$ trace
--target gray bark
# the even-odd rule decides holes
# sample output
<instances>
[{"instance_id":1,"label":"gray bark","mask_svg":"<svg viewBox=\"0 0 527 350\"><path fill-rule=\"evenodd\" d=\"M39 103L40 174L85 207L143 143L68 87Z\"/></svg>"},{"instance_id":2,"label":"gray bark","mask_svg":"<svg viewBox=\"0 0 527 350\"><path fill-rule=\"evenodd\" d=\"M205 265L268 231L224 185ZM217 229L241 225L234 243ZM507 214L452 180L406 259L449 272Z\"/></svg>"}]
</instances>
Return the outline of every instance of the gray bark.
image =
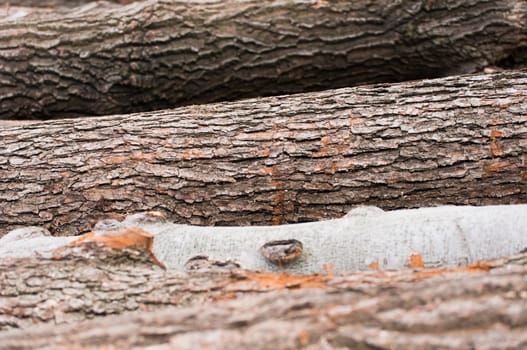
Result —
<instances>
[{"instance_id":1,"label":"gray bark","mask_svg":"<svg viewBox=\"0 0 527 350\"><path fill-rule=\"evenodd\" d=\"M122 6L95 5L64 11L51 11L8 16L0 24L0 119L15 118L19 119L118 113L150 110L172 106L270 94L279 94L355 85L366 82L386 82L480 71L486 66L514 61L517 51L527 46L527 4L526 0L468 1L417 0L391 1L309 1L275 0L263 1L191 1L149 0Z\"/></svg>"},{"instance_id":2,"label":"gray bark","mask_svg":"<svg viewBox=\"0 0 527 350\"><path fill-rule=\"evenodd\" d=\"M526 161L527 72L519 71L485 75L462 76L400 84L371 86L191 107L129 115L23 124L4 128L0 132L0 234L19 226L45 226L55 235L69 235L89 231L97 220L112 216L118 218L127 213L154 210L165 212L169 220L179 223L210 225L280 224L341 217L355 205L371 205L386 209L421 207L445 204L510 204L527 202Z\"/></svg>"},{"instance_id":3,"label":"gray bark","mask_svg":"<svg viewBox=\"0 0 527 350\"><path fill-rule=\"evenodd\" d=\"M36 323L50 323L55 324L70 323L91 318L99 318L132 310L153 310L172 305L181 306L209 300L219 299L228 292L221 287L221 283L230 279L230 272L184 274L172 271L166 272L146 258L148 255L141 251L116 251L97 246L85 246L82 251L75 247L67 247L57 253L49 252L23 259L0 258L0 330L15 328L30 328Z\"/></svg>"},{"instance_id":4,"label":"gray bark","mask_svg":"<svg viewBox=\"0 0 527 350\"><path fill-rule=\"evenodd\" d=\"M129 254L124 265L122 255L104 255L87 261L67 253L57 260L33 259L0 261L3 326L7 320L25 329L0 332L0 349L93 349L97 348L148 349L224 349L228 348L275 349L431 349L523 349L527 344L527 278L527 258L524 254L459 269L407 270L380 273L376 271L341 275L320 275L302 276L254 273L245 271L212 272L184 275L158 269L137 260L137 255ZM190 303L195 305L176 309L167 305L184 305ZM134 268L124 267L131 264L130 257L136 257ZM100 316L124 313L110 318ZM210 302L232 298L229 302ZM49 323L40 326L33 323Z\"/></svg>"}]
</instances>

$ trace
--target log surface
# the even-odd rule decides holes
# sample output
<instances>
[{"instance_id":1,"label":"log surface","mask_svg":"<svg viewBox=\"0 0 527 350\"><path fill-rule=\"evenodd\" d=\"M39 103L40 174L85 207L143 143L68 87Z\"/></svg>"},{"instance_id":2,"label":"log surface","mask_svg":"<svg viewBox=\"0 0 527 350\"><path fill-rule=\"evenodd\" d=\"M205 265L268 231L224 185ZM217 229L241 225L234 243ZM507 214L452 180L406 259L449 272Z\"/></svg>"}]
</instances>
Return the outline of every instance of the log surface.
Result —
<instances>
[{"instance_id":1,"label":"log surface","mask_svg":"<svg viewBox=\"0 0 527 350\"><path fill-rule=\"evenodd\" d=\"M293 225L254 227L202 227L167 224L147 224L144 229L155 236L153 248L156 255L168 268L183 270L188 260L194 256L205 255L212 261L236 261L244 269L280 272L285 271L297 274L323 273L325 264L332 263L336 273L370 270L372 265L381 270L405 268L414 264L414 259L419 259L418 264L425 267L461 266L517 253L527 247L527 205L478 207L452 206L406 210L365 212L369 207L352 210L345 218ZM289 262L270 262L262 253L262 247L266 242L286 241L294 239L302 244L302 250L297 253L296 260Z\"/></svg>"},{"instance_id":2,"label":"log surface","mask_svg":"<svg viewBox=\"0 0 527 350\"><path fill-rule=\"evenodd\" d=\"M527 46L527 0L513 0L397 1L332 1L252 0L248 1L224 0L198 1L148 0L123 6L93 3L66 11L62 9L18 12L0 19L0 119L23 119L133 112L244 97L317 90L375 82L397 81L480 71L485 67L515 60L515 53Z\"/></svg>"},{"instance_id":3,"label":"log surface","mask_svg":"<svg viewBox=\"0 0 527 350\"><path fill-rule=\"evenodd\" d=\"M17 226L45 226L55 235L70 235L89 231L97 220L113 215L160 209L172 222L206 225L280 224L341 217L355 205L371 205L386 209L421 207L443 204L502 204L525 203L527 198L527 142L527 71L517 71L488 75L463 76L390 85L381 85L190 107L169 110L92 119L52 121L0 128L0 235Z\"/></svg>"},{"instance_id":4,"label":"log surface","mask_svg":"<svg viewBox=\"0 0 527 350\"><path fill-rule=\"evenodd\" d=\"M210 266L215 267L237 266L249 270L284 272L299 274L324 273L326 264L331 263L336 273L371 270L372 266L379 270L398 269L414 266L427 267L449 267L462 266L513 254L527 248L527 205L477 207L463 206L450 206L385 212L375 207L362 207L354 209L343 218L303 224L253 227L206 227L175 224L150 218L142 222L129 219L135 217L147 218L142 214L131 215L122 222L106 220L97 224L93 232L83 237L113 235L117 232L134 234L137 228L144 229L144 234L155 239L148 246L158 262L167 268L182 271ZM49 232L41 228L32 227L15 230L0 238L0 257L27 257L69 244L78 237L52 237Z\"/></svg>"},{"instance_id":5,"label":"log surface","mask_svg":"<svg viewBox=\"0 0 527 350\"><path fill-rule=\"evenodd\" d=\"M167 349L171 348L186 349L204 348L211 349L240 348L263 349L331 348L348 349L421 349L434 348L457 349L523 349L527 344L527 266L527 255L521 254L496 261L456 270L408 270L380 273L375 271L344 275L306 276L249 273L244 271L217 272L183 275L150 268L146 264L129 269L116 268L115 259L111 267L101 260L27 260L0 261L3 325L9 312L12 327L17 321L25 329L0 332L0 349L85 349L102 348ZM209 301L236 298L231 301L199 305L199 298ZM193 306L175 309L167 305L183 305L193 298ZM99 317L136 309L143 310L112 317ZM46 325L35 325L31 323L52 322Z\"/></svg>"},{"instance_id":6,"label":"log surface","mask_svg":"<svg viewBox=\"0 0 527 350\"><path fill-rule=\"evenodd\" d=\"M10 11L11 9L21 7L25 7L29 10L34 10L31 8L46 8L52 10L57 10L61 11L63 8L66 9L79 6L91 4L96 4L96 6L101 6L101 4L108 3L128 4L137 1L142 1L140 0L17 0L16 2L11 0L0 0L0 6L4 6L6 10L4 14L7 16L11 14ZM0 16L3 14L0 12Z\"/></svg>"}]
</instances>

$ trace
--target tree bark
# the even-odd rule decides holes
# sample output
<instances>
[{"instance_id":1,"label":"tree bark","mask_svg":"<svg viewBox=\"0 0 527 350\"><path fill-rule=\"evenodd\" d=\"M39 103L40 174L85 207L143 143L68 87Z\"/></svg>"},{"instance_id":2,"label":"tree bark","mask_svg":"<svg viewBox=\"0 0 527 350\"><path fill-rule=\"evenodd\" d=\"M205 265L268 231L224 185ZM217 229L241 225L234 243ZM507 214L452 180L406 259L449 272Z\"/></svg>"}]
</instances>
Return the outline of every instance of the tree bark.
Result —
<instances>
[{"instance_id":1,"label":"tree bark","mask_svg":"<svg viewBox=\"0 0 527 350\"><path fill-rule=\"evenodd\" d=\"M50 258L43 257L0 261L1 326L5 328L23 327L1 333L0 349L82 349L111 347L115 348L184 349L207 348L214 349L237 348L266 349L318 348L411 349L443 348L448 349L479 348L484 345L486 349L522 349L527 344L526 291L527 257L525 253L494 261L455 269L407 270L333 275L329 267L327 275L302 276L234 270L221 272L207 271L191 274L181 274L157 268L132 251L110 250L100 246L86 246L84 251L72 248ZM174 309L167 305L189 306L182 309ZM101 316L126 313L115 317ZM211 302L232 299L227 302ZM49 323L40 326L33 323Z\"/></svg>"},{"instance_id":2,"label":"tree bark","mask_svg":"<svg viewBox=\"0 0 527 350\"><path fill-rule=\"evenodd\" d=\"M55 235L70 235L89 231L97 220L114 215L151 210L165 211L168 219L175 222L208 225L280 224L341 217L354 205L372 205L385 209L433 206L441 204L502 204L525 203L527 198L526 132L527 100L527 71L487 75L462 76L392 85L382 85L182 108L141 114L24 124L0 129L0 230L3 234L15 227L33 225L45 226Z\"/></svg>"},{"instance_id":3,"label":"tree bark","mask_svg":"<svg viewBox=\"0 0 527 350\"><path fill-rule=\"evenodd\" d=\"M75 7L92 3L97 3L97 5L105 2L123 4L127 4L142 0L15 0L0 0L0 6L2 5L8 7L29 7L44 8L55 9L60 7L69 8Z\"/></svg>"},{"instance_id":4,"label":"tree bark","mask_svg":"<svg viewBox=\"0 0 527 350\"><path fill-rule=\"evenodd\" d=\"M97 6L56 13L52 11L8 18L0 23L0 64L2 71L0 82L0 118L43 118L143 111L185 104L215 101L260 95L289 93L355 85L366 82L387 82L479 71L486 66L514 61L514 53L527 46L527 4L525 0L469 1L379 1L372 5L371 1L294 1L290 0L248 1L191 1L149 0L122 6Z\"/></svg>"}]
</instances>

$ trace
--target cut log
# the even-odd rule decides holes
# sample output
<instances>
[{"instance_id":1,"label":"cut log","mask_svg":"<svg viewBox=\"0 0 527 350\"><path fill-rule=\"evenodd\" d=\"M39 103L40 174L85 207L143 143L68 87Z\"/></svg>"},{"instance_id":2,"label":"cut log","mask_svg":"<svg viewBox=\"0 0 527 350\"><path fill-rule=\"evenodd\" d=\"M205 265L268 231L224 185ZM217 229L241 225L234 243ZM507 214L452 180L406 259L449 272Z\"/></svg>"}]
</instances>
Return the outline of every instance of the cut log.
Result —
<instances>
[{"instance_id":1,"label":"cut log","mask_svg":"<svg viewBox=\"0 0 527 350\"><path fill-rule=\"evenodd\" d=\"M335 276L331 274L303 276L233 270L229 272L205 272L186 275L162 270L146 263L135 254L103 249L104 253L88 260L77 250L63 251L59 258L0 260L1 323L3 328L23 326L23 330L9 330L1 333L0 349L91 349L95 348L158 349L215 349L238 348L264 349L323 348L427 349L431 348L460 349L479 348L485 345L486 349L523 349L527 344L527 278L527 255L523 254L459 269L407 270L380 273L376 271ZM104 315L119 314L129 310L143 310L112 317L100 317ZM197 304L180 310L167 305L183 305ZM209 302L235 298L235 300L217 303ZM42 322L51 323L46 325L33 325Z\"/></svg>"},{"instance_id":2,"label":"cut log","mask_svg":"<svg viewBox=\"0 0 527 350\"><path fill-rule=\"evenodd\" d=\"M230 0L192 1L148 0L121 6L98 5L75 8L70 11L48 11L7 16L0 23L0 119L14 118L23 119L132 112L251 96L297 92L355 85L362 83L397 81L480 71L486 66L514 61L514 54L527 46L527 4L525 0L421 1L354 1Z\"/></svg>"},{"instance_id":3,"label":"cut log","mask_svg":"<svg viewBox=\"0 0 527 350\"><path fill-rule=\"evenodd\" d=\"M486 75L463 76L390 85L381 85L190 107L131 115L44 122L7 127L0 131L0 232L27 225L44 226L55 235L69 235L90 231L94 223L109 216L152 210L163 211L172 222L206 225L282 224L340 217L357 205L371 205L386 209L421 207L445 204L510 204L527 202L527 142L527 71L517 71Z\"/></svg>"},{"instance_id":4,"label":"cut log","mask_svg":"<svg viewBox=\"0 0 527 350\"><path fill-rule=\"evenodd\" d=\"M145 242L145 237L156 238L146 245L155 262L164 267L180 271L210 266L223 267L230 266L253 270L283 272L298 274L323 273L330 262L337 273L376 269L380 271L410 267L456 267L510 255L527 248L527 205L477 207L463 206L450 206L385 212L375 207L362 207L354 209L343 218L303 224L254 227L208 227L181 225L153 219L144 213L131 215L121 222L114 220L105 220L97 224L93 232L83 236L83 240L107 240L107 234L113 239L119 235L124 235L120 242L130 240L125 237L136 237L138 227L146 234L131 241ZM69 244L78 237L50 237L49 232L40 228L31 227L12 231L0 239L0 257L26 257Z\"/></svg>"}]
</instances>

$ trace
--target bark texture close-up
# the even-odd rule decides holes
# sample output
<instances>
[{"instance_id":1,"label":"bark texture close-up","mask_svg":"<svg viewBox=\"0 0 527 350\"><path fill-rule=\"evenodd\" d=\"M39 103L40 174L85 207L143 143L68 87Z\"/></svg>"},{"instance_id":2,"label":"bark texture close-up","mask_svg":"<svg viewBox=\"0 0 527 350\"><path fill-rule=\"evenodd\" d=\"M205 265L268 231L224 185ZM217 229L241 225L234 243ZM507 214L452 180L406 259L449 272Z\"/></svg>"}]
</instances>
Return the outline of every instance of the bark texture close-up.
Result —
<instances>
[{"instance_id":1,"label":"bark texture close-up","mask_svg":"<svg viewBox=\"0 0 527 350\"><path fill-rule=\"evenodd\" d=\"M303 1L279 0L265 1L194 1L151 0L122 5L97 2L71 9L21 10L0 20L0 119L28 119L133 112L245 97L317 90L376 82L389 82L475 72L492 65L514 66L519 52L527 46L527 0L518 0L394 1Z\"/></svg>"},{"instance_id":2,"label":"bark texture close-up","mask_svg":"<svg viewBox=\"0 0 527 350\"><path fill-rule=\"evenodd\" d=\"M527 102L527 72L518 71L493 74L471 75L388 85L379 85L188 107L140 114L104 117L93 119L52 121L7 127L0 131L0 235L17 226L43 225L55 235L71 235L89 231L98 219L149 210L163 211L172 222L205 225L277 224L310 221L343 216L353 205L373 205L386 209L433 206L443 204L510 204L527 202L526 128Z\"/></svg>"},{"instance_id":3,"label":"bark texture close-up","mask_svg":"<svg viewBox=\"0 0 527 350\"><path fill-rule=\"evenodd\" d=\"M105 249L86 260L86 251L65 250L49 258L6 259L0 262L1 325L4 329L16 327L24 329L0 332L0 349L168 349L172 348L183 349L299 349L428 349L432 348L453 349L524 349L527 345L527 265L527 256L523 254L455 269L426 269L379 272L375 271L340 275L333 275L329 267L328 274L301 276L271 273L260 273L241 270L196 272L188 275L166 271L148 263L141 254ZM93 253L97 247L91 246L87 250Z\"/></svg>"},{"instance_id":4,"label":"bark texture close-up","mask_svg":"<svg viewBox=\"0 0 527 350\"><path fill-rule=\"evenodd\" d=\"M527 349L527 0L376 0L19 0L0 0L0 350L45 349L264 349L455 350Z\"/></svg>"}]
</instances>

